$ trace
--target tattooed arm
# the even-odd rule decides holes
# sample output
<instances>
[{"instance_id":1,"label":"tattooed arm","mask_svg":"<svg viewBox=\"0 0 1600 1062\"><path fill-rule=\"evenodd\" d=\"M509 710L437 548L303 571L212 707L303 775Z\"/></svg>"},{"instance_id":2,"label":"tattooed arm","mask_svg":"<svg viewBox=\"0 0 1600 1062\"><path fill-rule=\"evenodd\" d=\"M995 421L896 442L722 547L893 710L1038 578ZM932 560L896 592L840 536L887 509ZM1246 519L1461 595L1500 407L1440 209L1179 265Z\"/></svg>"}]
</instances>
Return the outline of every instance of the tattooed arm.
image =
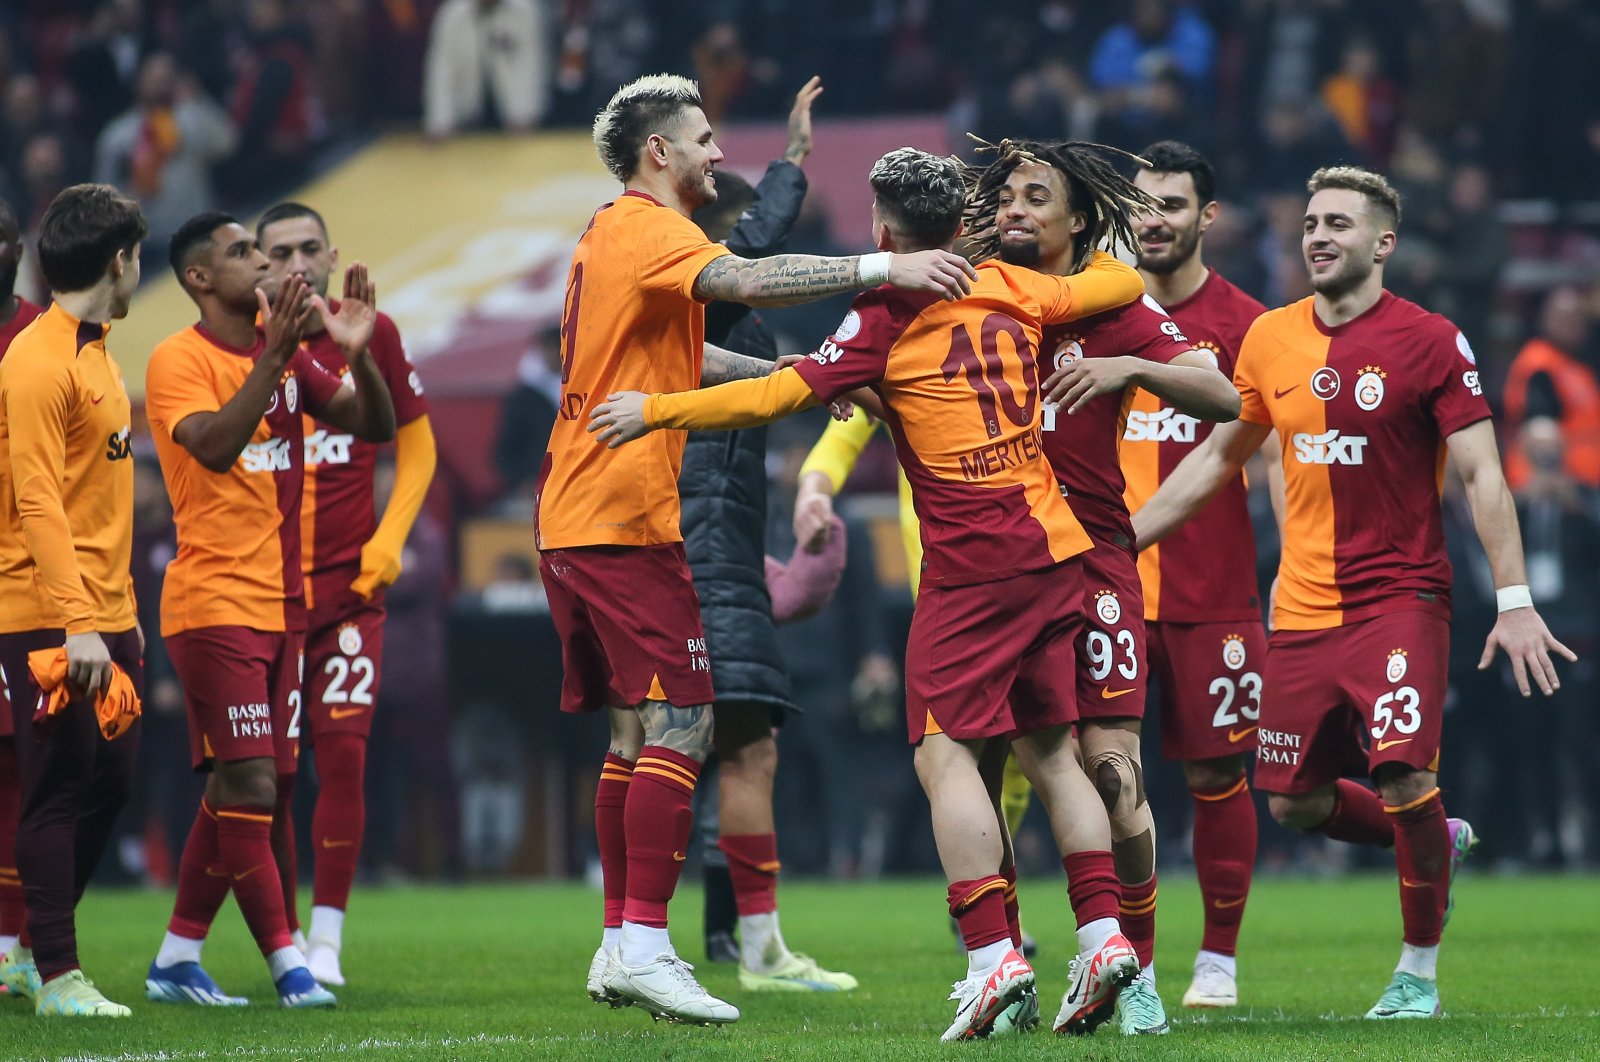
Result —
<instances>
[{"instance_id":1,"label":"tattooed arm","mask_svg":"<svg viewBox=\"0 0 1600 1062\"><path fill-rule=\"evenodd\" d=\"M755 379L770 375L775 363L727 350L706 341L703 348L701 388L710 387L737 380Z\"/></svg>"},{"instance_id":2,"label":"tattooed arm","mask_svg":"<svg viewBox=\"0 0 1600 1062\"><path fill-rule=\"evenodd\" d=\"M830 257L789 253L756 260L729 254L714 259L703 268L695 281L694 294L699 299L737 302L753 306L779 306L806 303L837 294L857 291L869 285L862 280L862 256ZM977 273L966 259L945 250L930 250L907 254L890 255L887 282L898 288L933 293L953 301L968 293Z\"/></svg>"}]
</instances>

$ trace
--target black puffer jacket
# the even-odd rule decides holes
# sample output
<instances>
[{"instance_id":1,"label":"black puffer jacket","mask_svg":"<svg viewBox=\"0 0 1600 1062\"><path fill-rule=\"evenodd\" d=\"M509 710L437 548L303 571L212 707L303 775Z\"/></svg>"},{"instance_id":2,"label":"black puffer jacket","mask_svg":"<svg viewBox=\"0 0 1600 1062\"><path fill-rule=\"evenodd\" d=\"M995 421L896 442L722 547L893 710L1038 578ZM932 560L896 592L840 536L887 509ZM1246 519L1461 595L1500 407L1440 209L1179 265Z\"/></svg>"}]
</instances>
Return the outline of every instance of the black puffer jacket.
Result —
<instances>
[{"instance_id":1,"label":"black puffer jacket","mask_svg":"<svg viewBox=\"0 0 1600 1062\"><path fill-rule=\"evenodd\" d=\"M765 427L731 432L698 432L689 434L679 481L682 534L701 608L717 701L762 704L781 709L792 709L790 685L782 663L765 580L766 434ZM754 259L779 252L798 213L807 186L803 172L791 163L773 162L757 189L757 198L725 242L735 254ZM707 340L731 350L770 360L776 357L775 342L757 315L740 306L714 302L707 312Z\"/></svg>"}]
</instances>

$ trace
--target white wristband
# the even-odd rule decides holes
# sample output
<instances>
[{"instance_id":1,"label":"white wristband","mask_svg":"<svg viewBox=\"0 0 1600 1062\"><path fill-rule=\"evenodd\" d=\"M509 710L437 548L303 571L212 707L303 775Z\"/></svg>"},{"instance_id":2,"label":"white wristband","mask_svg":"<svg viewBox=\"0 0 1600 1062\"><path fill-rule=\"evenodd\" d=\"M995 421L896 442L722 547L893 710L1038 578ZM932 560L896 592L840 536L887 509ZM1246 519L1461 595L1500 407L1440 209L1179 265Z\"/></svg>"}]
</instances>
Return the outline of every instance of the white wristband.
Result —
<instances>
[{"instance_id":1,"label":"white wristband","mask_svg":"<svg viewBox=\"0 0 1600 1062\"><path fill-rule=\"evenodd\" d=\"M1518 584L1497 589L1496 593L1498 612L1503 613L1517 608L1532 607L1533 603L1529 586L1525 584Z\"/></svg>"},{"instance_id":2,"label":"white wristband","mask_svg":"<svg viewBox=\"0 0 1600 1062\"><path fill-rule=\"evenodd\" d=\"M892 252L877 252L860 256L858 266L860 283L865 287L875 287L887 282L889 278L890 265Z\"/></svg>"}]
</instances>

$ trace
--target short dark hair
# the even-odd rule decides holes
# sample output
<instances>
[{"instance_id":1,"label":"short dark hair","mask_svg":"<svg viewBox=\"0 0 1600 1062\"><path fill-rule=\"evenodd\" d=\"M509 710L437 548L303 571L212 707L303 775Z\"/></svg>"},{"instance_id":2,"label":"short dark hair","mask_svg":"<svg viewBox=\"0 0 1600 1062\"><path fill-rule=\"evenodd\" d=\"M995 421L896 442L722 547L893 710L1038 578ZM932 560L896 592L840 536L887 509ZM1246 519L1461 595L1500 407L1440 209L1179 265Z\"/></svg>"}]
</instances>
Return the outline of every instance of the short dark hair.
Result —
<instances>
[{"instance_id":1,"label":"short dark hair","mask_svg":"<svg viewBox=\"0 0 1600 1062\"><path fill-rule=\"evenodd\" d=\"M905 236L923 246L939 246L951 240L959 231L965 200L965 171L956 159L934 155L908 146L887 153L874 164L869 174L869 181L881 209L892 215L892 220Z\"/></svg>"},{"instance_id":2,"label":"short dark hair","mask_svg":"<svg viewBox=\"0 0 1600 1062\"><path fill-rule=\"evenodd\" d=\"M1150 145L1138 153L1148 164L1149 169L1157 173L1188 173L1192 178L1199 207L1215 200L1215 173L1212 166L1203 154L1188 144L1172 140L1163 140Z\"/></svg>"},{"instance_id":3,"label":"short dark hair","mask_svg":"<svg viewBox=\"0 0 1600 1062\"><path fill-rule=\"evenodd\" d=\"M38 249L40 266L50 290L57 292L74 292L89 289L101 280L118 252L131 253L148 233L148 225L137 203L108 184L81 184L67 187L50 203L41 222Z\"/></svg>"},{"instance_id":4,"label":"short dark hair","mask_svg":"<svg viewBox=\"0 0 1600 1062\"><path fill-rule=\"evenodd\" d=\"M21 232L14 212L8 202L0 197L0 232Z\"/></svg>"},{"instance_id":5,"label":"short dark hair","mask_svg":"<svg viewBox=\"0 0 1600 1062\"><path fill-rule=\"evenodd\" d=\"M592 134L600 159L616 179L625 182L633 178L638 168L640 151L651 134L668 132L668 123L675 122L684 109L703 105L697 83L676 75L658 74L641 77L619 89L594 119Z\"/></svg>"},{"instance_id":6,"label":"short dark hair","mask_svg":"<svg viewBox=\"0 0 1600 1062\"><path fill-rule=\"evenodd\" d=\"M259 219L255 231L258 241L263 240L265 230L269 225L282 221L300 218L311 218L317 223L323 234L325 241L328 237L328 228L322 215L310 206L294 201L285 201L270 207Z\"/></svg>"},{"instance_id":7,"label":"short dark hair","mask_svg":"<svg viewBox=\"0 0 1600 1062\"><path fill-rule=\"evenodd\" d=\"M185 222L172 237L169 246L169 262L179 282L187 288L184 279L184 271L197 250L212 243L212 236L216 229L227 224L238 223L233 215L218 211L207 211L194 216Z\"/></svg>"}]
</instances>

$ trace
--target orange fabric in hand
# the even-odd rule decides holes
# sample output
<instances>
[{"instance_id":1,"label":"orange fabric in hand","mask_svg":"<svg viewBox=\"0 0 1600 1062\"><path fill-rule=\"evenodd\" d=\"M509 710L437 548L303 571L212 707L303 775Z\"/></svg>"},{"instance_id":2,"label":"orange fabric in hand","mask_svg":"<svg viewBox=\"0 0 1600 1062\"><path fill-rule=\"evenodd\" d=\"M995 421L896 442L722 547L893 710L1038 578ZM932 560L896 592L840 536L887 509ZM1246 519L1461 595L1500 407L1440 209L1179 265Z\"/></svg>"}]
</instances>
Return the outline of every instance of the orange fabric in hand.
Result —
<instances>
[{"instance_id":1,"label":"orange fabric in hand","mask_svg":"<svg viewBox=\"0 0 1600 1062\"><path fill-rule=\"evenodd\" d=\"M66 682L68 663L65 647L32 651L29 655L29 669L42 694L34 715L34 724L40 723L64 710L72 699ZM141 714L142 706L132 681L120 666L113 664L113 674L109 689L105 694L95 694L95 709L102 733L107 740L114 740L128 731Z\"/></svg>"}]
</instances>

